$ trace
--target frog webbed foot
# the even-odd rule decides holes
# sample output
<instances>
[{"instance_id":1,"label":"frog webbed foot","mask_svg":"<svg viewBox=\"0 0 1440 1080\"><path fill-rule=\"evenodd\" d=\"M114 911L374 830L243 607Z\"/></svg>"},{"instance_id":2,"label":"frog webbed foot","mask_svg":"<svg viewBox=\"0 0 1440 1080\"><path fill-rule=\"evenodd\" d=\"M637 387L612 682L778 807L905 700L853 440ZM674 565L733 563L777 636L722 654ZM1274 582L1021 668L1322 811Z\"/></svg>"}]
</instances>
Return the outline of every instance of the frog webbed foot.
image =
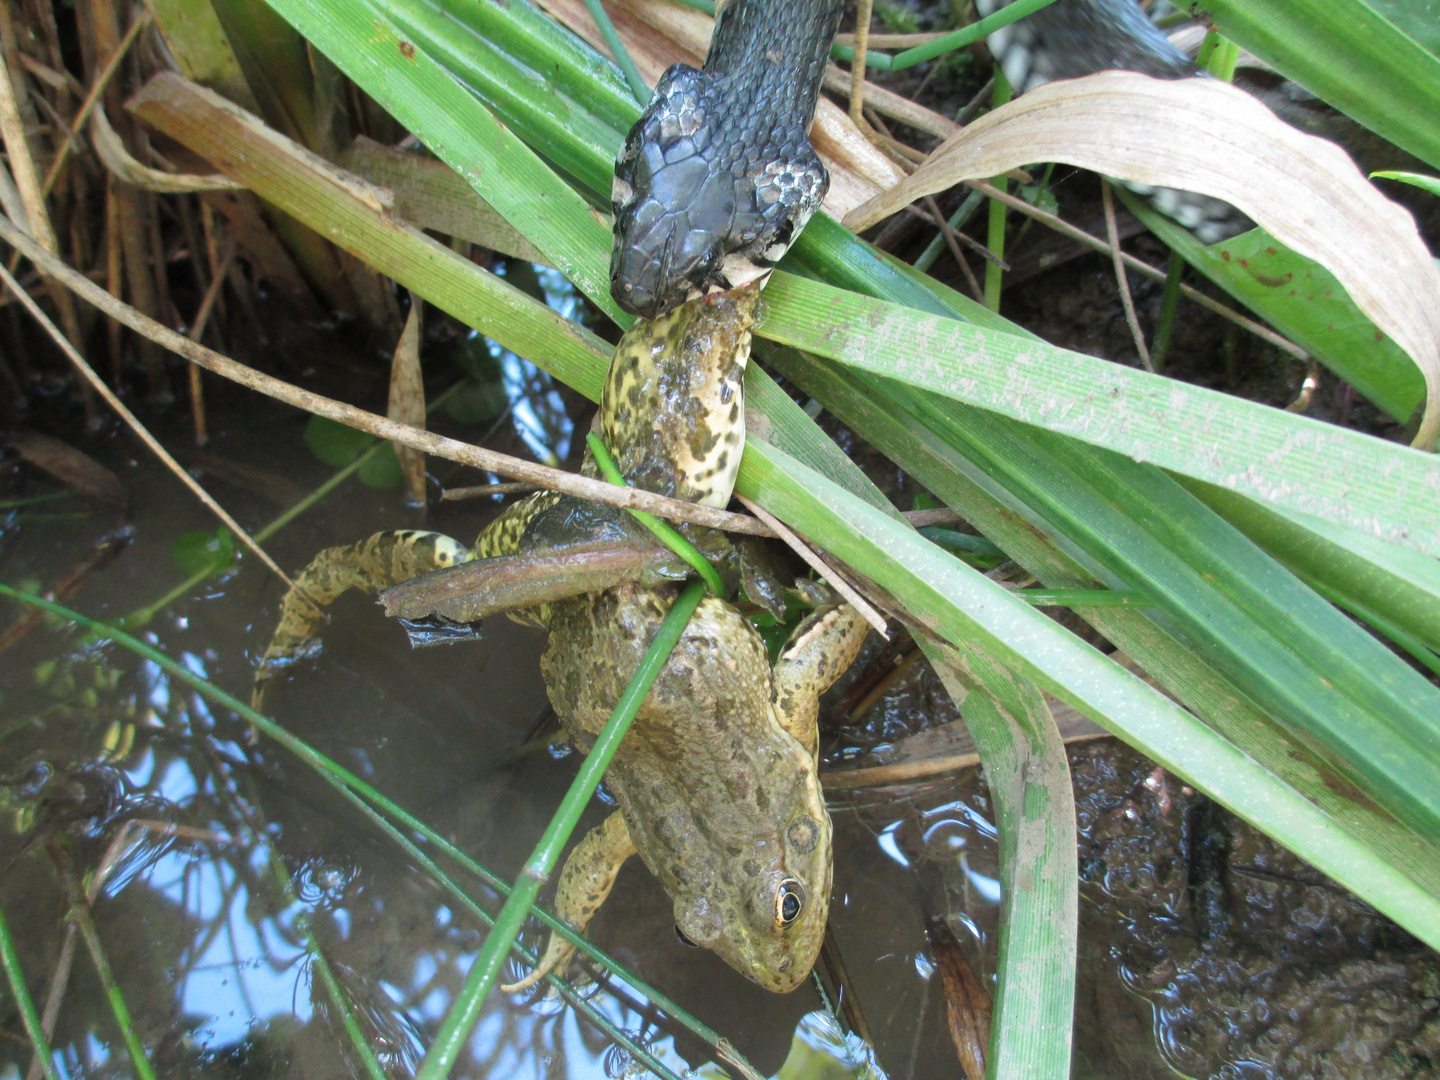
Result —
<instances>
[{"instance_id":1,"label":"frog webbed foot","mask_svg":"<svg viewBox=\"0 0 1440 1080\"><path fill-rule=\"evenodd\" d=\"M261 709L268 682L283 668L312 651L317 628L329 606L349 588L374 591L469 559L469 548L441 533L413 530L394 530L377 533L358 543L326 549L313 558L284 597L277 627L257 666L252 692L252 708Z\"/></svg>"},{"instance_id":2,"label":"frog webbed foot","mask_svg":"<svg viewBox=\"0 0 1440 1080\"><path fill-rule=\"evenodd\" d=\"M555 915L582 934L590 920L607 898L622 864L637 852L622 814L618 811L613 813L600 825L591 830L571 852L562 870L555 901ZM512 993L529 989L552 971L563 970L573 955L576 947L559 934L552 932L541 960L530 974L515 983L500 986L502 991Z\"/></svg>"}]
</instances>

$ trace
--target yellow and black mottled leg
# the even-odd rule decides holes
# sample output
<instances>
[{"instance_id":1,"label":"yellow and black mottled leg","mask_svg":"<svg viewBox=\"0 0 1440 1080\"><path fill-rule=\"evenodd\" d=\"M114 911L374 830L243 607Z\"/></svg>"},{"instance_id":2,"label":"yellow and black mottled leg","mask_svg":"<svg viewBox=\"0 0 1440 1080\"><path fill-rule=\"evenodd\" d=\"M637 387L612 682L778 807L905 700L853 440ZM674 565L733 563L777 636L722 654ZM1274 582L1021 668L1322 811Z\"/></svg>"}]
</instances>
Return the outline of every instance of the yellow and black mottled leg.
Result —
<instances>
[{"instance_id":1,"label":"yellow and black mottled leg","mask_svg":"<svg viewBox=\"0 0 1440 1080\"><path fill-rule=\"evenodd\" d=\"M836 602L818 608L798 625L783 648L774 666L772 699L777 717L782 726L813 755L818 747L818 699L853 662L867 632L868 624L848 603Z\"/></svg>"},{"instance_id":2,"label":"yellow and black mottled leg","mask_svg":"<svg viewBox=\"0 0 1440 1080\"><path fill-rule=\"evenodd\" d=\"M569 855L562 871L555 901L555 914L582 934L595 913L607 898L622 865L636 850L622 814L617 811L587 834ZM515 983L500 987L504 992L517 992L530 988L551 971L563 970L576 949L566 939L552 932L540 962L529 975Z\"/></svg>"},{"instance_id":3,"label":"yellow and black mottled leg","mask_svg":"<svg viewBox=\"0 0 1440 1080\"><path fill-rule=\"evenodd\" d=\"M280 620L270 643L257 666L251 706L260 709L268 680L304 650L315 634L316 628L329 605L349 588L376 590L468 560L472 555L464 545L440 533L411 530L379 532L358 543L324 550L311 561L282 601Z\"/></svg>"}]
</instances>

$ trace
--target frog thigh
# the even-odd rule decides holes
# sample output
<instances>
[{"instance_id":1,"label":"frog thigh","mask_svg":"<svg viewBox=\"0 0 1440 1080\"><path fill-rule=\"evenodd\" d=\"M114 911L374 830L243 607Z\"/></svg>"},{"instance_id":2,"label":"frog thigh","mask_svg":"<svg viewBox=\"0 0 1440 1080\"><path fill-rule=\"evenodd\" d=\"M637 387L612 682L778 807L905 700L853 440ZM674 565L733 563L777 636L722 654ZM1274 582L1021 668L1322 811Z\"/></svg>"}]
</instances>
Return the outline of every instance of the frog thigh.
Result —
<instances>
[{"instance_id":1,"label":"frog thigh","mask_svg":"<svg viewBox=\"0 0 1440 1080\"><path fill-rule=\"evenodd\" d=\"M799 624L783 648L774 666L772 700L776 716L782 726L813 755L818 745L818 698L853 662L867 631L867 623L848 603L838 602L819 608Z\"/></svg>"},{"instance_id":2,"label":"frog thigh","mask_svg":"<svg viewBox=\"0 0 1440 1080\"><path fill-rule=\"evenodd\" d=\"M622 814L617 811L588 833L572 851L565 863L557 889L555 912L558 917L582 933L595 913L607 898L622 864L637 852ZM543 957L531 973L517 982L500 987L506 993L528 989L550 972L563 969L575 951L574 945L552 931Z\"/></svg>"},{"instance_id":3,"label":"frog thigh","mask_svg":"<svg viewBox=\"0 0 1440 1080\"><path fill-rule=\"evenodd\" d=\"M326 549L316 556L298 577L282 602L279 623L256 669L251 705L260 708L266 683L311 641L327 607L349 588L377 590L469 559L469 551L464 545L441 533L413 530L379 532L355 544Z\"/></svg>"}]
</instances>

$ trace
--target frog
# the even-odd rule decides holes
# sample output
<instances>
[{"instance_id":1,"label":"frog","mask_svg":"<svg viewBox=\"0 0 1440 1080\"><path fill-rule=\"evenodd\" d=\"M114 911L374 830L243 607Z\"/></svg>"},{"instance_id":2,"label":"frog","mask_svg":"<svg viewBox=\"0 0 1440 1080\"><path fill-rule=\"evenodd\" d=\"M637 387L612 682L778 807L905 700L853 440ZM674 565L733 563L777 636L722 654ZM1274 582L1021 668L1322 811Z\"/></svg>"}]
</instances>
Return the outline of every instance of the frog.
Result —
<instances>
[{"instance_id":1,"label":"frog","mask_svg":"<svg viewBox=\"0 0 1440 1080\"><path fill-rule=\"evenodd\" d=\"M818 698L854 660L868 627L854 609L814 582L799 584L814 606L772 660L760 634L736 605L715 594L702 599L605 774L619 808L583 837L565 860L554 902L556 914L581 933L606 899L622 865L637 853L670 896L680 940L712 950L748 979L774 992L794 991L810 973L822 944L831 888L831 828L818 773ZM388 589L386 609L415 622L456 626L501 610L549 631L539 666L549 697L568 739L588 753L677 595L685 569L625 512L542 491L502 513L469 548L442 534L410 530L384 533L316 557L283 602L281 622L257 672L257 702L268 680L308 647L325 607L347 588ZM754 285L686 302L664 317L640 320L621 338L607 375L596 425L627 482L651 491L720 508L731 498L744 442L743 378L760 287ZM680 527L733 580L745 570L733 544L710 529ZM564 937L552 933L539 965L505 991L521 992L568 963L575 949ZM533 587L507 590L504 600L477 600L477 582L534 573ZM596 570L597 552L639 552L619 569ZM581 471L596 473L589 454Z\"/></svg>"}]
</instances>

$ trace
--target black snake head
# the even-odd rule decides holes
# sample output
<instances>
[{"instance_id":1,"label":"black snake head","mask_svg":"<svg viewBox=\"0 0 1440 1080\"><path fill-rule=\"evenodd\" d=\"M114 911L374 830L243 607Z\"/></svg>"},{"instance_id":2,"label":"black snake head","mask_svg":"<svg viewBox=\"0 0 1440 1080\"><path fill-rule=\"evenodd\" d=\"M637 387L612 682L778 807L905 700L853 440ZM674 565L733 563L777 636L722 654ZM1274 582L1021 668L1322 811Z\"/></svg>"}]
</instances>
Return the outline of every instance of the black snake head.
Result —
<instances>
[{"instance_id":1,"label":"black snake head","mask_svg":"<svg viewBox=\"0 0 1440 1080\"><path fill-rule=\"evenodd\" d=\"M768 273L819 206L828 188L829 175L805 135L814 107L795 109L793 90L769 84L740 88L736 78L676 64L663 75L651 103L630 133L617 165L612 193L615 239L610 286L617 303L632 314L655 319L692 296L739 287Z\"/></svg>"}]
</instances>

